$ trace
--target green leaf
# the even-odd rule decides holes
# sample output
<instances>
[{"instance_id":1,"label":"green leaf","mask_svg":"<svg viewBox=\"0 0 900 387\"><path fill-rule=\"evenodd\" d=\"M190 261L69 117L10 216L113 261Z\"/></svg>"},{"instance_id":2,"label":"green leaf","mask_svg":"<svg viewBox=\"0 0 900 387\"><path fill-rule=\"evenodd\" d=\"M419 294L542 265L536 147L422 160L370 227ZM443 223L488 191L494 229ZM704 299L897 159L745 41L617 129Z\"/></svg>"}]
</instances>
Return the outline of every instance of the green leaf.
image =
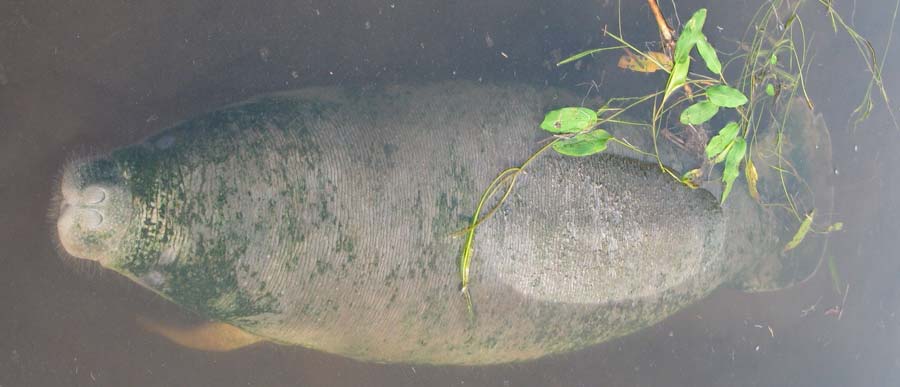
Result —
<instances>
[{"instance_id":1,"label":"green leaf","mask_svg":"<svg viewBox=\"0 0 900 387\"><path fill-rule=\"evenodd\" d=\"M842 289L841 282L837 266L833 256L828 256L828 265L831 276L833 288L837 294L842 294Z\"/></svg>"},{"instance_id":2,"label":"green leaf","mask_svg":"<svg viewBox=\"0 0 900 387\"><path fill-rule=\"evenodd\" d=\"M705 22L707 11L705 8L701 8L696 11L684 26L684 31L690 31L701 32Z\"/></svg>"},{"instance_id":3,"label":"green leaf","mask_svg":"<svg viewBox=\"0 0 900 387\"><path fill-rule=\"evenodd\" d=\"M706 89L707 96L712 103L720 107L733 108L746 104L748 100L746 96L743 93L736 89L725 85L715 85Z\"/></svg>"},{"instance_id":4,"label":"green leaf","mask_svg":"<svg viewBox=\"0 0 900 387\"><path fill-rule=\"evenodd\" d=\"M789 243L784 247L783 252L786 252L798 246L802 242L809 230L811 226L814 216L815 210L812 210L805 218L802 222L795 234Z\"/></svg>"},{"instance_id":5,"label":"green leaf","mask_svg":"<svg viewBox=\"0 0 900 387\"><path fill-rule=\"evenodd\" d=\"M690 63L690 59L684 62L675 62L672 70L667 81L666 90L663 100L663 104L673 92L685 84Z\"/></svg>"},{"instance_id":6,"label":"green leaf","mask_svg":"<svg viewBox=\"0 0 900 387\"><path fill-rule=\"evenodd\" d=\"M726 145L726 148L717 156L713 159L713 165L715 165L725 161L726 157L733 146L734 144L734 140Z\"/></svg>"},{"instance_id":7,"label":"green leaf","mask_svg":"<svg viewBox=\"0 0 900 387\"><path fill-rule=\"evenodd\" d=\"M702 33L685 31L684 30L677 41L674 56L674 61L676 64L688 61L690 52L699 40L703 38Z\"/></svg>"},{"instance_id":8,"label":"green leaf","mask_svg":"<svg viewBox=\"0 0 900 387\"><path fill-rule=\"evenodd\" d=\"M567 107L555 110L547 113L540 127L545 130L552 133L577 133L586 130L595 124L597 120L597 116L596 112L590 109L578 107Z\"/></svg>"},{"instance_id":9,"label":"green leaf","mask_svg":"<svg viewBox=\"0 0 900 387\"><path fill-rule=\"evenodd\" d=\"M766 85L765 92L768 96L773 97L775 96L775 91L774 86L770 83Z\"/></svg>"},{"instance_id":10,"label":"green leaf","mask_svg":"<svg viewBox=\"0 0 900 387\"><path fill-rule=\"evenodd\" d=\"M685 25L676 44L674 59L675 63L684 62L688 60L690 52L698 41L706 39L702 33L702 29L706 16L706 9L702 8L695 12Z\"/></svg>"},{"instance_id":11,"label":"green leaf","mask_svg":"<svg viewBox=\"0 0 900 387\"><path fill-rule=\"evenodd\" d=\"M777 64L777 57L774 51L770 56L769 60L769 64L774 66L775 65Z\"/></svg>"},{"instance_id":12,"label":"green leaf","mask_svg":"<svg viewBox=\"0 0 900 387\"><path fill-rule=\"evenodd\" d=\"M607 141L612 137L610 133L602 129L598 129L587 133L578 134L571 138L555 142L552 146L554 150L563 155L580 157L581 156L586 156L601 152L607 148Z\"/></svg>"},{"instance_id":13,"label":"green leaf","mask_svg":"<svg viewBox=\"0 0 900 387\"><path fill-rule=\"evenodd\" d=\"M711 159L723 152L726 148L735 138L740 128L736 122L732 121L726 124L719 132L718 134L711 138L705 149L706 154L708 159Z\"/></svg>"},{"instance_id":14,"label":"green leaf","mask_svg":"<svg viewBox=\"0 0 900 387\"><path fill-rule=\"evenodd\" d=\"M708 42L704 36L703 39L697 41L696 44L697 49L700 55L703 59L709 71L715 74L720 74L722 67L721 63L718 58L715 50Z\"/></svg>"},{"instance_id":15,"label":"green leaf","mask_svg":"<svg viewBox=\"0 0 900 387\"><path fill-rule=\"evenodd\" d=\"M736 122L730 121L721 129L718 134L711 138L705 149L706 154L708 159L716 158L713 164L717 164L722 161L723 161L726 155L724 152L730 150L735 138L739 132L740 127Z\"/></svg>"},{"instance_id":16,"label":"green leaf","mask_svg":"<svg viewBox=\"0 0 900 387\"><path fill-rule=\"evenodd\" d=\"M691 124L695 125L704 123L713 117L718 111L718 106L708 101L701 101L687 108L680 114L680 122L686 125Z\"/></svg>"},{"instance_id":17,"label":"green leaf","mask_svg":"<svg viewBox=\"0 0 900 387\"><path fill-rule=\"evenodd\" d=\"M843 227L843 223L841 222L836 222L829 226L824 232L829 233L835 231L841 231Z\"/></svg>"},{"instance_id":18,"label":"green leaf","mask_svg":"<svg viewBox=\"0 0 900 387\"><path fill-rule=\"evenodd\" d=\"M557 63L556 66L558 66L578 60L586 56L594 54L600 52L610 50L618 50L627 46L615 46L613 47L608 47L592 49L580 52L569 57Z\"/></svg>"},{"instance_id":19,"label":"green leaf","mask_svg":"<svg viewBox=\"0 0 900 387\"><path fill-rule=\"evenodd\" d=\"M744 156L746 149L746 143L743 137L739 137L734 140L734 143L728 153L725 163L725 168L723 172L723 182L725 183L725 187L723 191L721 202L724 203L733 186L733 183L739 175L739 165Z\"/></svg>"}]
</instances>

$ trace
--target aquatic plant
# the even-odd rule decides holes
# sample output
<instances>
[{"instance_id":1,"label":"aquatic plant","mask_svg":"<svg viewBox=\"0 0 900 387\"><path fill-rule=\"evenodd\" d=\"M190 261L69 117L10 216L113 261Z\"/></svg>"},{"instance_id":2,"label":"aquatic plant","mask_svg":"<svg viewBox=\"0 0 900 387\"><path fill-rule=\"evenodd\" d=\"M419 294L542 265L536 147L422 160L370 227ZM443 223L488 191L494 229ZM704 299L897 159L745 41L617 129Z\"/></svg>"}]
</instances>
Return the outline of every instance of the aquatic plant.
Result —
<instances>
[{"instance_id":1,"label":"aquatic plant","mask_svg":"<svg viewBox=\"0 0 900 387\"><path fill-rule=\"evenodd\" d=\"M558 66L610 51L624 50L625 54L619 61L620 67L643 72L665 71L668 75L662 88L645 96L612 98L595 110L580 106L564 107L547 112L539 127L552 135L551 140L535 152L520 165L501 171L483 192L468 226L455 234L466 236L459 260L460 289L466 301L470 315L475 317L470 289L470 272L476 229L498 209L510 194L520 173L537 157L550 148L563 156L584 157L603 152L611 140L642 156L654 158L660 169L677 181L692 188L698 188L698 181L713 172L718 164L725 163L721 170L722 192L720 201L724 204L743 169L749 195L761 205L783 208L797 220L798 230L784 248L785 252L797 247L809 232L816 232L813 223L814 208L802 215L788 187L788 179L805 189L811 190L784 155L784 129L790 110L790 101L800 94L810 110L814 106L806 90L805 74L809 69L809 53L808 42L798 10L804 2L771 1L762 6L752 18L737 51L729 57L724 66L703 31L707 13L706 9L698 9L683 26L676 40L654 1L650 3L656 19L665 53L640 50L623 38L621 30L616 34L604 29L603 33L615 40L619 45L582 51L558 62ZM701 167L678 174L663 164L659 151L658 140L661 125L676 109L681 109L677 120L683 125L691 127L703 125L720 113L733 117L708 140L704 149L706 157ZM840 27L853 39L872 76L863 100L854 112L857 122L867 117L872 108L872 96L877 89L888 106L889 101L881 79L882 64L878 63L873 46L845 22L827 0L818 0L827 10L835 31ZM753 160L758 144L756 134L763 122L772 124L777 130L775 145L762 151L774 153L777 164L768 166L776 172L776 182L781 188L785 203L765 203L758 190L759 173ZM652 103L650 123L638 123L651 129L653 149L644 151L603 129L606 124L621 123L620 115L640 105ZM691 72L692 55L696 50L710 76ZM736 62L744 62L739 75L729 83L724 74L727 67ZM818 233L827 233L840 230L843 224L834 223ZM778 9L788 8L788 16L783 22L778 15ZM775 106L782 102L786 107L777 118ZM898 0L890 30L900 5ZM491 203L492 198L502 191L502 195Z\"/></svg>"}]
</instances>

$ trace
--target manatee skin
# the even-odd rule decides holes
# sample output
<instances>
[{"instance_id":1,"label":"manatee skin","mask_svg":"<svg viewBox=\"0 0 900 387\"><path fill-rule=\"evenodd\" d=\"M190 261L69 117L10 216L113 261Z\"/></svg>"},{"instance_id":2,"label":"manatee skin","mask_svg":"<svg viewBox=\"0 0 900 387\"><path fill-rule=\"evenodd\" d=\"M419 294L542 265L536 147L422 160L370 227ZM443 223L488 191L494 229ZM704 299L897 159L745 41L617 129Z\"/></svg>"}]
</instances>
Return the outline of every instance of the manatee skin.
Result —
<instances>
[{"instance_id":1,"label":"manatee skin","mask_svg":"<svg viewBox=\"0 0 900 387\"><path fill-rule=\"evenodd\" d=\"M484 188L502 169L522 163L548 137L537 127L546 109L559 106L558 94L515 85L491 86L460 82L367 89L317 88L262 97L185 121L141 143L67 165L61 185L62 207L57 226L61 244L73 256L95 260L184 307L210 319L226 322L278 343L298 345L367 361L445 364L486 364L527 360L593 345L649 326L701 298L749 264L738 254L723 254L723 239L732 233L716 198L706 190L691 190L663 174L656 165L615 154L571 159L548 152L531 164L502 208L477 230L470 285L476 314L471 319L459 290L458 258L464 240L450 235L465 226Z\"/></svg>"}]
</instances>

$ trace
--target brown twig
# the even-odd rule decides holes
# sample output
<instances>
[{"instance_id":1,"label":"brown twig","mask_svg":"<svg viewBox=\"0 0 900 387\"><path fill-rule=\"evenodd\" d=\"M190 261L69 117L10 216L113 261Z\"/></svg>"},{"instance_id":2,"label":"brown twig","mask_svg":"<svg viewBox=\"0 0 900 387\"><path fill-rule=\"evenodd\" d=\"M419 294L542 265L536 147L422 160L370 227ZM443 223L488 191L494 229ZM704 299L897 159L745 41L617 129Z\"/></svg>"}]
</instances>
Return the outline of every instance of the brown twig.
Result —
<instances>
[{"instance_id":1,"label":"brown twig","mask_svg":"<svg viewBox=\"0 0 900 387\"><path fill-rule=\"evenodd\" d=\"M647 0L650 8L655 18L663 45L667 54L671 58L674 51L675 44L674 31L668 24L659 8L656 0Z\"/></svg>"},{"instance_id":2,"label":"brown twig","mask_svg":"<svg viewBox=\"0 0 900 387\"><path fill-rule=\"evenodd\" d=\"M663 16L656 0L647 0L656 21L660 35L661 42L665 53L674 64L674 52L676 44L675 37L675 32L668 24ZM686 94L689 100L693 100L692 96L693 96L690 84L686 83L683 86L685 94Z\"/></svg>"}]
</instances>

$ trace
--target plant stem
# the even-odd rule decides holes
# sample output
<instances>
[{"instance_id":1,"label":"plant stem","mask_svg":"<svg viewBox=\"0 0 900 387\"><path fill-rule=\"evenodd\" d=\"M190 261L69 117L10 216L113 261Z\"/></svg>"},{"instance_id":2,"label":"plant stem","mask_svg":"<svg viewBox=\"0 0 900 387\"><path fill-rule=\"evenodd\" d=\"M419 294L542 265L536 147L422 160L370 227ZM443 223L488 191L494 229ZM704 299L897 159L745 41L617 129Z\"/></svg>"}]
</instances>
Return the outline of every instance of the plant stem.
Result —
<instances>
[{"instance_id":1,"label":"plant stem","mask_svg":"<svg viewBox=\"0 0 900 387\"><path fill-rule=\"evenodd\" d=\"M470 317L474 316L474 311L470 293L468 288L469 282L469 275L472 256L475 232L478 225L489 218L502 204L511 192L519 173L539 155L554 144L559 138L549 142L543 146L526 159L520 166L507 168L495 177L487 189L483 192L469 225L466 229L466 238L459 264L461 284L460 290L465 298ZM509 184L503 195L498 201L485 215L481 220L478 220L484 206L489 199L494 196L502 183L509 178Z\"/></svg>"},{"instance_id":2,"label":"plant stem","mask_svg":"<svg viewBox=\"0 0 900 387\"><path fill-rule=\"evenodd\" d=\"M674 31L668 24L659 8L656 0L647 0L651 10L654 15L663 44L666 50L666 54L671 58L675 46Z\"/></svg>"}]
</instances>

